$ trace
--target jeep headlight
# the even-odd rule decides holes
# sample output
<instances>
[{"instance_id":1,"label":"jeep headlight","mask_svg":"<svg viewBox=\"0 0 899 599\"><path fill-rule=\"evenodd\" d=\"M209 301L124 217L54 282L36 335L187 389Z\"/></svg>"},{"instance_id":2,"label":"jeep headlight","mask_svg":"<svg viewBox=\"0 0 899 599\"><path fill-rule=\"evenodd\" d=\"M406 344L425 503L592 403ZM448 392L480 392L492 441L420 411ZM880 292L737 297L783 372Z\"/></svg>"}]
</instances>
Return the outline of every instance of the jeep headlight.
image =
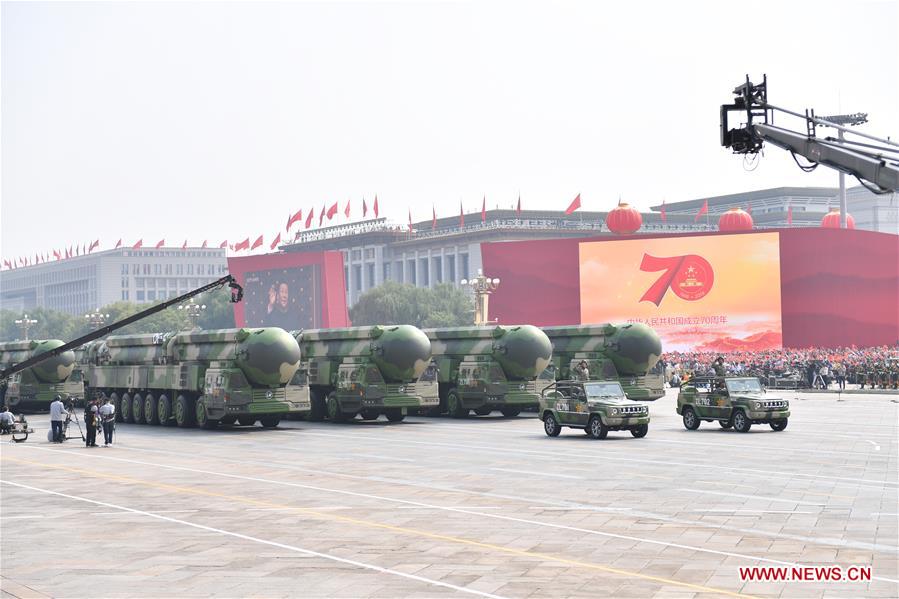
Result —
<instances>
[{"instance_id":1,"label":"jeep headlight","mask_svg":"<svg viewBox=\"0 0 899 599\"><path fill-rule=\"evenodd\" d=\"M611 415L613 415L613 416L618 414L618 409L613 407L612 409L611 407Z\"/></svg>"},{"instance_id":2,"label":"jeep headlight","mask_svg":"<svg viewBox=\"0 0 899 599\"><path fill-rule=\"evenodd\" d=\"M757 401L756 401L754 402L753 403L754 409L757 410L761 409L761 403Z\"/></svg>"},{"instance_id":3,"label":"jeep headlight","mask_svg":"<svg viewBox=\"0 0 899 599\"><path fill-rule=\"evenodd\" d=\"M398 393L404 393L405 391L405 387L403 386L399 386L398 389Z\"/></svg>"}]
</instances>

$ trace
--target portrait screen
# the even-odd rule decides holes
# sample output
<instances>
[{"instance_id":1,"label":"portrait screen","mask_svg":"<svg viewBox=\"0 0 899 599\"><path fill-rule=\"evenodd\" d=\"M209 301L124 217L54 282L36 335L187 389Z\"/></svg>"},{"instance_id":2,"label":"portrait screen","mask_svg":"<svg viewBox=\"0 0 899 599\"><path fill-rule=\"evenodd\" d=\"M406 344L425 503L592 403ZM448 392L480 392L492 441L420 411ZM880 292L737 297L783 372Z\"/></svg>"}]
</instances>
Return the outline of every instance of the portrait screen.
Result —
<instances>
[{"instance_id":1,"label":"portrait screen","mask_svg":"<svg viewBox=\"0 0 899 599\"><path fill-rule=\"evenodd\" d=\"M321 295L319 265L314 264L287 268L274 268L267 270L247 271L244 275L244 317L246 326L252 327L275 326L289 331L300 329L321 327Z\"/></svg>"},{"instance_id":2,"label":"portrait screen","mask_svg":"<svg viewBox=\"0 0 899 599\"><path fill-rule=\"evenodd\" d=\"M782 347L779 233L774 233L657 238L579 243L580 319L582 323L639 322L655 328L662 340L664 350L698 350L723 352L742 349L768 349Z\"/></svg>"}]
</instances>

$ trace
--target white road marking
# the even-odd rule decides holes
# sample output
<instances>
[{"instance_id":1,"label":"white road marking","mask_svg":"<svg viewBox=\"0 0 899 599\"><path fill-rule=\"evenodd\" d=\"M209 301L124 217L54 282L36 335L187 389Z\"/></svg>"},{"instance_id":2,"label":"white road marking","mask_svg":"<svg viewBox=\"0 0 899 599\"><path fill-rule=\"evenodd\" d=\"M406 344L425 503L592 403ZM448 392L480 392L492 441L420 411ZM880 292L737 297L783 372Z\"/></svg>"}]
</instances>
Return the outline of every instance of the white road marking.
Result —
<instances>
[{"instance_id":1,"label":"white road marking","mask_svg":"<svg viewBox=\"0 0 899 599\"><path fill-rule=\"evenodd\" d=\"M153 510L155 511L152 513L159 514L184 513L195 513L199 511L195 509L189 509L185 510ZM94 515L120 515L123 513L120 511L116 511L114 512L98 512L92 514Z\"/></svg>"},{"instance_id":2,"label":"white road marking","mask_svg":"<svg viewBox=\"0 0 899 599\"><path fill-rule=\"evenodd\" d=\"M369 454L361 453L349 453L343 455L347 456L358 457L362 458L375 459L389 461L406 462L413 463L416 461L412 459L394 457L382 455Z\"/></svg>"},{"instance_id":3,"label":"white road marking","mask_svg":"<svg viewBox=\"0 0 899 599\"><path fill-rule=\"evenodd\" d=\"M414 501L384 497L375 495L294 483L184 467L151 463L123 458L109 458L118 461L158 467L165 469L178 470L267 483L282 486L295 487L376 499L400 504L426 506L435 509L495 519L525 523L541 527L566 530L606 537L623 539L699 552L790 566L800 566L800 564L744 554L732 553L632 536L574 527L496 514L485 513L459 508L432 505ZM856 548L873 551L899 552L899 547L848 541L840 539L815 538L754 529L744 529L676 518L662 517L640 511L625 515L644 519L648 518L718 530L725 528L731 531L796 540L811 544L828 545ZM533 503L541 501L531 498L462 490L436 485L420 485L410 482L345 475L349 478L421 487ZM563 501L570 506L581 507L601 512L610 509ZM898 580L874 576L873 579L899 583ZM54 449L33 447L45 451L56 453ZM311 471L320 474L338 475L338 473ZM161 450L144 450L152 452Z\"/></svg>"},{"instance_id":4,"label":"white road marking","mask_svg":"<svg viewBox=\"0 0 899 599\"><path fill-rule=\"evenodd\" d=\"M870 445L874 446L875 451L880 451L881 448L879 444L875 443L875 442L870 440L866 440L866 442L872 444Z\"/></svg>"},{"instance_id":5,"label":"white road marking","mask_svg":"<svg viewBox=\"0 0 899 599\"><path fill-rule=\"evenodd\" d=\"M764 514L817 514L820 512L808 512L788 510L751 510L729 509L693 509L692 512L717 513L741 513Z\"/></svg>"},{"instance_id":6,"label":"white road marking","mask_svg":"<svg viewBox=\"0 0 899 599\"><path fill-rule=\"evenodd\" d=\"M38 492L101 506L148 517L171 523L241 539L290 551L351 565L361 568L404 578L469 594L496 599L505 599L500 596L482 592L427 578L390 569L367 563L335 556L291 545L276 542L226 530L198 524L161 515L157 513L140 510L106 502L97 501L83 497L61 493L5 480L0 480L2 483Z\"/></svg>"},{"instance_id":7,"label":"white road marking","mask_svg":"<svg viewBox=\"0 0 899 599\"><path fill-rule=\"evenodd\" d=\"M511 473L522 474L530 476L540 476L558 478L580 480L585 480L585 478L580 476L568 475L553 473L548 473L541 471L529 471L501 468L489 468L489 470Z\"/></svg>"},{"instance_id":8,"label":"white road marking","mask_svg":"<svg viewBox=\"0 0 899 599\"><path fill-rule=\"evenodd\" d=\"M593 511L595 512L600 511L604 512L613 510L618 511L629 511L633 508L621 507L623 508L593 508L586 506L581 507L579 506L566 507L552 506L529 506L527 509L549 511Z\"/></svg>"},{"instance_id":9,"label":"white road marking","mask_svg":"<svg viewBox=\"0 0 899 599\"><path fill-rule=\"evenodd\" d=\"M66 516L53 516L31 515L23 515L21 516L0 516L0 519L4 520L21 519L40 519L50 517L68 517Z\"/></svg>"},{"instance_id":10,"label":"white road marking","mask_svg":"<svg viewBox=\"0 0 899 599\"><path fill-rule=\"evenodd\" d=\"M743 494L720 492L702 489L684 488L677 488L676 491L690 492L727 497L731 497L747 499L752 499L775 502L780 502L793 503L799 505L825 506L825 503L816 503L797 500L776 498L764 496Z\"/></svg>"}]
</instances>

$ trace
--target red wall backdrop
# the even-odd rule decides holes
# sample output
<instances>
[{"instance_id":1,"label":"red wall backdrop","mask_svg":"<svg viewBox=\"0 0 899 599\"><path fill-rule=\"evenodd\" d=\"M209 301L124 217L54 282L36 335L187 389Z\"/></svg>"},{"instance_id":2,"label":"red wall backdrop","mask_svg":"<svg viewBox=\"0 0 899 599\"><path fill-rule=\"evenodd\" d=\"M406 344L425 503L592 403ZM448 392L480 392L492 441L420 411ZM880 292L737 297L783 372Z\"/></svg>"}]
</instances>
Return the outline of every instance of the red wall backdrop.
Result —
<instances>
[{"instance_id":1,"label":"red wall backdrop","mask_svg":"<svg viewBox=\"0 0 899 599\"><path fill-rule=\"evenodd\" d=\"M786 347L834 347L850 345L865 346L893 344L899 340L899 236L858 230L802 228L780 230L781 300L783 341ZM490 301L490 315L505 324L527 323L539 326L580 324L580 305L578 244L583 241L606 241L613 244L617 239L594 238L488 243L481 244L484 272L503 281ZM619 239L682 237L728 234L712 232L695 234L623 236ZM613 291L617 281L608 281L609 289Z\"/></svg>"},{"instance_id":2,"label":"red wall backdrop","mask_svg":"<svg viewBox=\"0 0 899 599\"><path fill-rule=\"evenodd\" d=\"M295 252L277 253L227 259L229 271L241 285L245 285L247 273L280 269L288 270L311 265L317 265L320 289L320 320L322 328L332 328L349 326L342 252ZM236 324L240 327L245 326L245 302L237 302L234 306Z\"/></svg>"}]
</instances>

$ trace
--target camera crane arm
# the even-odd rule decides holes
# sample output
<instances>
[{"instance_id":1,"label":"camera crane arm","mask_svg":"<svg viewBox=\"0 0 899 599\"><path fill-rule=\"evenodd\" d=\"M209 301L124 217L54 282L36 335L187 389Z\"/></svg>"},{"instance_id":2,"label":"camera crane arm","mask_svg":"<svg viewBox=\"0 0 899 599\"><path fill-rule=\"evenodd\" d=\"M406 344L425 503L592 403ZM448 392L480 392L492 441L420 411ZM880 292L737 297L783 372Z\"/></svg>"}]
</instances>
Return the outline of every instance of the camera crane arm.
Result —
<instances>
[{"instance_id":1,"label":"camera crane arm","mask_svg":"<svg viewBox=\"0 0 899 599\"><path fill-rule=\"evenodd\" d=\"M735 96L734 103L722 105L720 109L721 145L732 149L735 154L758 154L766 141L814 163L809 167L799 167L810 170L821 164L855 177L873 193L889 193L899 191L899 143L853 130L831 120L816 117L813 110L802 114L769 104L767 100L767 80L764 76L761 84L753 84L747 76L746 81L732 91ZM775 111L806 120L806 132L802 133L772 125ZM833 127L841 133L840 138L826 137L820 138L815 135L817 126ZM742 127L729 129L728 117L733 111L745 114L745 122ZM868 143L842 138L843 133L858 136L874 142ZM848 115L859 119L855 122L864 122L866 115Z\"/></svg>"},{"instance_id":2,"label":"camera crane arm","mask_svg":"<svg viewBox=\"0 0 899 599\"><path fill-rule=\"evenodd\" d=\"M114 331L161 311L171 306L185 301L204 292L223 287L227 284L231 289L231 302L236 303L242 300L243 294L243 288L238 284L231 274L172 299L159 303L119 321L103 327L47 352L28 359L0 372L0 382L16 373L31 367L47 359L109 334Z\"/></svg>"}]
</instances>

